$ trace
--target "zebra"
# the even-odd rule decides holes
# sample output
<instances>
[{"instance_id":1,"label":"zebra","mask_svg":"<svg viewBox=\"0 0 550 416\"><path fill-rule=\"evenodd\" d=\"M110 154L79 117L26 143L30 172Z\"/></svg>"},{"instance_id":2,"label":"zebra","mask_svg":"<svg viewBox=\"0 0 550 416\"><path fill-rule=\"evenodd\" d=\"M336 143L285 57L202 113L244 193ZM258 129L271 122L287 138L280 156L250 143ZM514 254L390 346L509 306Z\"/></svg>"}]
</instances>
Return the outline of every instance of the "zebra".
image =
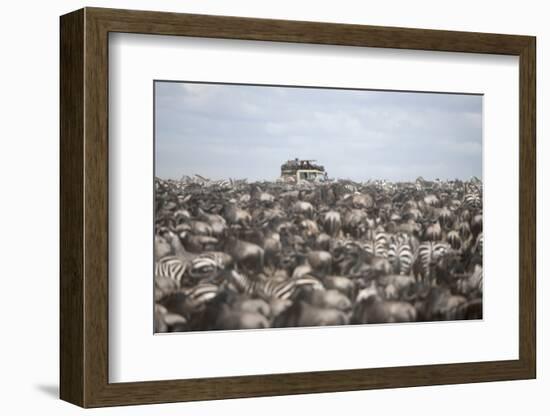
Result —
<instances>
[{"instance_id":1,"label":"zebra","mask_svg":"<svg viewBox=\"0 0 550 416\"><path fill-rule=\"evenodd\" d=\"M232 264L232 259L228 254L221 252L206 252L193 259L190 264L188 269L188 273L191 278L201 281L206 280L213 280L220 276L220 273Z\"/></svg>"},{"instance_id":2,"label":"zebra","mask_svg":"<svg viewBox=\"0 0 550 416\"><path fill-rule=\"evenodd\" d=\"M202 311L207 303L216 298L221 291L220 286L209 283L200 283L194 286L186 288L181 288L165 297L160 300L160 304L165 307L168 311L182 316L188 318L192 315Z\"/></svg>"},{"instance_id":3,"label":"zebra","mask_svg":"<svg viewBox=\"0 0 550 416\"><path fill-rule=\"evenodd\" d=\"M202 280L203 278L207 278L211 277L217 273L218 269L218 263L213 259L206 257L200 257L196 258L191 262L191 266L189 270L189 275L194 278L198 280Z\"/></svg>"},{"instance_id":4,"label":"zebra","mask_svg":"<svg viewBox=\"0 0 550 416\"><path fill-rule=\"evenodd\" d=\"M416 310L418 320L481 316L483 265L483 189L480 181L425 181L393 183L385 180L358 182L339 180L321 183L290 184L229 179L219 181L194 175L177 180L155 179L154 299L158 314L169 331L185 331L285 326L337 321L317 317L332 313L333 305L319 301L335 289L346 295L355 307L366 308L372 302L379 305L361 315L360 322L373 320L378 308L395 307L389 300L407 303ZM358 299L357 294L373 281L379 298ZM384 314L378 321L387 322L394 320L393 313ZM173 315L181 316L174 326L167 322ZM315 320L303 318L313 312Z\"/></svg>"},{"instance_id":5,"label":"zebra","mask_svg":"<svg viewBox=\"0 0 550 416\"><path fill-rule=\"evenodd\" d=\"M425 241L420 244L417 251L414 266L414 273L418 280L419 276L423 280L434 284L435 282L432 275L432 270L439 258L449 251L450 247L448 243L440 241L437 242L433 241Z\"/></svg>"},{"instance_id":6,"label":"zebra","mask_svg":"<svg viewBox=\"0 0 550 416\"><path fill-rule=\"evenodd\" d=\"M256 278L252 278L247 275L243 273L240 273L235 270L231 270L228 276L228 287L232 289L237 292L246 294L252 296L256 295L261 292L265 283L267 279L261 276L257 276Z\"/></svg>"},{"instance_id":7,"label":"zebra","mask_svg":"<svg viewBox=\"0 0 550 416\"><path fill-rule=\"evenodd\" d=\"M379 257L388 258L388 237L386 233L382 232L371 233L371 238L363 244L363 249L369 254L375 257Z\"/></svg>"},{"instance_id":8,"label":"zebra","mask_svg":"<svg viewBox=\"0 0 550 416\"><path fill-rule=\"evenodd\" d=\"M155 262L154 274L157 276L167 277L170 278L176 282L178 286L182 286L185 282L185 277L188 266L188 262L177 256L166 256Z\"/></svg>"},{"instance_id":9,"label":"zebra","mask_svg":"<svg viewBox=\"0 0 550 416\"><path fill-rule=\"evenodd\" d=\"M352 194L356 192L357 192L357 187L351 184L344 184L343 187L346 192Z\"/></svg>"},{"instance_id":10,"label":"zebra","mask_svg":"<svg viewBox=\"0 0 550 416\"><path fill-rule=\"evenodd\" d=\"M309 288L316 290L324 291L325 289L320 280L310 275L306 275L298 278L284 280L282 281L274 279L270 279L265 281L261 289L261 297L268 299L274 299L285 300L290 299L300 288Z\"/></svg>"},{"instance_id":11,"label":"zebra","mask_svg":"<svg viewBox=\"0 0 550 416\"><path fill-rule=\"evenodd\" d=\"M410 240L407 234L401 233L392 237L388 249L388 259L394 268L394 272L404 275L409 275L414 259L414 255Z\"/></svg>"},{"instance_id":12,"label":"zebra","mask_svg":"<svg viewBox=\"0 0 550 416\"><path fill-rule=\"evenodd\" d=\"M220 286L210 283L200 283L192 287L182 289L181 291L185 297L185 300L191 312L199 310L203 305L216 297L220 291Z\"/></svg>"},{"instance_id":13,"label":"zebra","mask_svg":"<svg viewBox=\"0 0 550 416\"><path fill-rule=\"evenodd\" d=\"M250 296L256 296L266 300L277 299L283 300L291 298L294 293L300 288L305 287L310 287L317 290L324 290L324 286L318 278L308 275L297 278L286 279L282 280L278 279L258 279L251 278L247 275L232 271L230 274L230 283L238 292L246 294Z\"/></svg>"},{"instance_id":14,"label":"zebra","mask_svg":"<svg viewBox=\"0 0 550 416\"><path fill-rule=\"evenodd\" d=\"M473 191L475 192L470 192L465 194L463 201L463 204L467 207L471 209L480 209L482 205L482 202L480 193Z\"/></svg>"}]
</instances>

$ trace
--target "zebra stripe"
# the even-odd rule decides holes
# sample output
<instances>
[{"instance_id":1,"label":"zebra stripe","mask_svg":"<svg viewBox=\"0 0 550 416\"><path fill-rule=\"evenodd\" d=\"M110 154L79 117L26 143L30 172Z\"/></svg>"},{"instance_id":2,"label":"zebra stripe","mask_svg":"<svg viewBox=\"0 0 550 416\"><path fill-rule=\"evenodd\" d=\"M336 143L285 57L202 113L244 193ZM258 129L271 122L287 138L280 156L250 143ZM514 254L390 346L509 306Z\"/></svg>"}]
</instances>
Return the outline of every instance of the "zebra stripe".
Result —
<instances>
[{"instance_id":1,"label":"zebra stripe","mask_svg":"<svg viewBox=\"0 0 550 416\"><path fill-rule=\"evenodd\" d=\"M416 275L420 274L421 277L430 281L432 268L440 257L449 251L450 247L448 243L443 242L425 241L419 245L416 260Z\"/></svg>"},{"instance_id":2,"label":"zebra stripe","mask_svg":"<svg viewBox=\"0 0 550 416\"><path fill-rule=\"evenodd\" d=\"M211 277L216 274L218 270L218 266L217 262L213 259L206 257L198 257L191 262L191 266L189 270L189 275L196 279L201 279Z\"/></svg>"},{"instance_id":3,"label":"zebra stripe","mask_svg":"<svg viewBox=\"0 0 550 416\"><path fill-rule=\"evenodd\" d=\"M182 289L182 293L185 295L186 303L192 312L193 311L199 309L200 307L214 298L218 295L220 289L218 285L213 284L209 283L199 283L193 287L185 289Z\"/></svg>"},{"instance_id":4,"label":"zebra stripe","mask_svg":"<svg viewBox=\"0 0 550 416\"><path fill-rule=\"evenodd\" d=\"M322 283L317 278L307 275L302 277L283 281L279 281L272 279L265 281L263 286L261 288L261 297L268 299L278 299L282 300L289 299L299 288L309 287L315 290L323 290L325 289Z\"/></svg>"},{"instance_id":5,"label":"zebra stripe","mask_svg":"<svg viewBox=\"0 0 550 416\"><path fill-rule=\"evenodd\" d=\"M264 285L264 281L251 278L242 273L232 270L229 275L229 282L230 286L234 288L237 292L244 293L249 295L253 295L257 293L260 288Z\"/></svg>"},{"instance_id":6,"label":"zebra stripe","mask_svg":"<svg viewBox=\"0 0 550 416\"><path fill-rule=\"evenodd\" d=\"M202 281L207 280L212 281L221 276L221 272L225 270L231 263L232 259L228 254L221 252L207 252L201 254L193 259L191 262L187 272L189 276L197 281L198 280Z\"/></svg>"},{"instance_id":7,"label":"zebra stripe","mask_svg":"<svg viewBox=\"0 0 550 416\"><path fill-rule=\"evenodd\" d=\"M220 287L210 283L200 283L194 286L186 288L181 288L176 291L169 294L163 298L161 304L170 311L178 314L187 318L194 313L200 311L205 304L216 297L220 292Z\"/></svg>"},{"instance_id":8,"label":"zebra stripe","mask_svg":"<svg viewBox=\"0 0 550 416\"><path fill-rule=\"evenodd\" d=\"M354 186L350 184L346 184L343 186L346 192L347 191L349 193L353 193L357 192L357 187Z\"/></svg>"},{"instance_id":9,"label":"zebra stripe","mask_svg":"<svg viewBox=\"0 0 550 416\"><path fill-rule=\"evenodd\" d=\"M407 235L405 234L400 234L395 237L389 245L388 254L388 259L392 265L395 272L404 275L410 274L411 269L414 259L413 251Z\"/></svg>"},{"instance_id":10,"label":"zebra stripe","mask_svg":"<svg viewBox=\"0 0 550 416\"><path fill-rule=\"evenodd\" d=\"M388 258L388 237L386 233L378 232L373 235L371 239L367 241L363 244L363 249L372 256L379 257Z\"/></svg>"},{"instance_id":11,"label":"zebra stripe","mask_svg":"<svg viewBox=\"0 0 550 416\"><path fill-rule=\"evenodd\" d=\"M272 279L263 279L261 280L253 279L243 274L232 271L230 275L232 284L238 292L246 294L250 296L257 296L266 300L273 299L278 299L283 300L288 299L300 288L309 286L314 289L320 290L324 290L323 284L316 278L308 275L298 278L293 278L284 280Z\"/></svg>"},{"instance_id":12,"label":"zebra stripe","mask_svg":"<svg viewBox=\"0 0 550 416\"><path fill-rule=\"evenodd\" d=\"M471 193L467 193L464 197L464 205L465 205L470 208L477 209L481 208L482 204L481 197L479 193L477 192L473 192Z\"/></svg>"},{"instance_id":13,"label":"zebra stripe","mask_svg":"<svg viewBox=\"0 0 550 416\"><path fill-rule=\"evenodd\" d=\"M187 270L187 263L180 258L175 256L167 256L155 262L155 275L170 278L177 282L180 287L184 281L184 277Z\"/></svg>"}]
</instances>

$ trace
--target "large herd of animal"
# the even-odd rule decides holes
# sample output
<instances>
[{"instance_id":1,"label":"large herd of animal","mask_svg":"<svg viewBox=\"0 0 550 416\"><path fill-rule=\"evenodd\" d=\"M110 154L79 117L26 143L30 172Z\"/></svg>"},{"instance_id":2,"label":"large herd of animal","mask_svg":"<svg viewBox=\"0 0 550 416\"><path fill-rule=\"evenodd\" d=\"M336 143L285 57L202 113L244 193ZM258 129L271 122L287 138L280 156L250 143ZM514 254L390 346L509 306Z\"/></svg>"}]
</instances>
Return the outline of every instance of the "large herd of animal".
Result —
<instances>
[{"instance_id":1,"label":"large herd of animal","mask_svg":"<svg viewBox=\"0 0 550 416\"><path fill-rule=\"evenodd\" d=\"M419 178L413 182L394 183L383 181L356 182L345 180L291 184L278 181L249 183L245 180L212 181L199 176L172 180L155 179L154 308L155 332L222 330L476 319L482 319L483 239L482 182L476 178L465 181L429 181Z\"/></svg>"}]
</instances>

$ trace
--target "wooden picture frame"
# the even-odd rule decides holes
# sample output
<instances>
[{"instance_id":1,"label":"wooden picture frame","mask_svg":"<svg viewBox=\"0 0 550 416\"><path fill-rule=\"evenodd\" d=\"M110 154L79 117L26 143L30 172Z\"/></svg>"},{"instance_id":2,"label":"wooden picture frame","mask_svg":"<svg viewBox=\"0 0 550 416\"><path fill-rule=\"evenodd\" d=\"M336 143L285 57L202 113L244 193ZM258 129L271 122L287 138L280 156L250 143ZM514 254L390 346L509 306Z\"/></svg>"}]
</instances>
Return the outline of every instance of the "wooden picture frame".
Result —
<instances>
[{"instance_id":1,"label":"wooden picture frame","mask_svg":"<svg viewBox=\"0 0 550 416\"><path fill-rule=\"evenodd\" d=\"M92 8L86 8L62 16L60 20L61 40L60 61L61 71L60 112L61 167L60 174L61 197L60 290L60 394L62 399L83 407L91 407L342 391L536 378L536 274L536 176L535 120L536 102L535 90L536 41L534 37L524 36L292 21ZM108 54L108 36L110 32L287 42L509 55L518 56L520 69L519 92L520 215L519 320L519 359L515 360L282 374L109 384L108 373Z\"/></svg>"}]
</instances>

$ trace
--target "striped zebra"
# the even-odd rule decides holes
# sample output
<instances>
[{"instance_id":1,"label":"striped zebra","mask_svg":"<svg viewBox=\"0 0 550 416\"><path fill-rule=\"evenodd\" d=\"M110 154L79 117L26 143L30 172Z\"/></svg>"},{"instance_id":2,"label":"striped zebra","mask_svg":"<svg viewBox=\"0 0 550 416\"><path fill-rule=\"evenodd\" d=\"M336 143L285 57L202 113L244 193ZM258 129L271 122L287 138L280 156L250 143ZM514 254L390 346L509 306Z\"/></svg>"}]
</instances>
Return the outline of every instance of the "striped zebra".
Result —
<instances>
[{"instance_id":1,"label":"striped zebra","mask_svg":"<svg viewBox=\"0 0 550 416\"><path fill-rule=\"evenodd\" d=\"M363 249L369 254L375 257L379 257L388 258L388 237L386 233L382 232L373 232L370 237L367 241L363 243Z\"/></svg>"},{"instance_id":2,"label":"striped zebra","mask_svg":"<svg viewBox=\"0 0 550 416\"><path fill-rule=\"evenodd\" d=\"M205 304L216 297L220 291L220 287L218 285L210 283L201 283L189 288L181 289L181 291L185 297L185 301L187 305L191 312L197 311Z\"/></svg>"},{"instance_id":3,"label":"striped zebra","mask_svg":"<svg viewBox=\"0 0 550 416\"><path fill-rule=\"evenodd\" d=\"M390 239L388 251L388 259L394 270L394 272L403 275L409 275L414 261L414 255L410 239L407 234L400 233Z\"/></svg>"},{"instance_id":4,"label":"striped zebra","mask_svg":"<svg viewBox=\"0 0 550 416\"><path fill-rule=\"evenodd\" d=\"M237 292L246 294L250 296L256 296L265 300L276 299L289 299L299 288L308 287L319 290L324 290L324 286L319 279L308 275L297 278L286 279L282 280L276 279L254 279L233 270L230 275L230 284L235 288Z\"/></svg>"},{"instance_id":5,"label":"striped zebra","mask_svg":"<svg viewBox=\"0 0 550 416\"><path fill-rule=\"evenodd\" d=\"M194 286L186 288L181 288L165 297L161 300L161 304L169 311L180 315L188 319L193 314L202 311L204 306L210 301L217 297L221 291L219 286L211 283L200 283Z\"/></svg>"},{"instance_id":6,"label":"striped zebra","mask_svg":"<svg viewBox=\"0 0 550 416\"><path fill-rule=\"evenodd\" d=\"M174 256L166 256L155 262L154 274L157 276L167 277L170 278L176 282L178 286L182 286L186 283L185 279L188 266L188 262L180 257Z\"/></svg>"},{"instance_id":7,"label":"striped zebra","mask_svg":"<svg viewBox=\"0 0 550 416\"><path fill-rule=\"evenodd\" d=\"M346 192L351 194L357 192L357 187L351 184L344 184L343 187Z\"/></svg>"},{"instance_id":8,"label":"striped zebra","mask_svg":"<svg viewBox=\"0 0 550 416\"><path fill-rule=\"evenodd\" d=\"M243 273L240 273L233 269L229 274L228 279L228 287L231 288L237 292L246 294L251 295L256 295L260 293L267 279L263 278L252 278Z\"/></svg>"},{"instance_id":9,"label":"striped zebra","mask_svg":"<svg viewBox=\"0 0 550 416\"><path fill-rule=\"evenodd\" d=\"M465 194L463 201L464 206L465 206L471 209L480 209L482 206L482 201L481 196L479 192L470 192Z\"/></svg>"},{"instance_id":10,"label":"striped zebra","mask_svg":"<svg viewBox=\"0 0 550 416\"><path fill-rule=\"evenodd\" d=\"M325 290L324 286L319 279L309 275L306 275L298 278L285 280L284 281L272 279L265 281L265 282L261 290L261 297L265 299L276 299L285 300L291 298L298 289L305 288L310 288L316 290Z\"/></svg>"},{"instance_id":11,"label":"striped zebra","mask_svg":"<svg viewBox=\"0 0 550 416\"><path fill-rule=\"evenodd\" d=\"M414 271L415 277L419 277L423 280L434 284L435 280L432 271L433 268L440 257L448 252L450 248L449 244L445 242L425 241L420 244L417 251L414 266Z\"/></svg>"},{"instance_id":12,"label":"striped zebra","mask_svg":"<svg viewBox=\"0 0 550 416\"><path fill-rule=\"evenodd\" d=\"M218 264L216 260L205 256L201 256L192 260L189 270L189 274L193 279L201 280L205 278L209 278L215 275L219 270Z\"/></svg>"},{"instance_id":13,"label":"striped zebra","mask_svg":"<svg viewBox=\"0 0 550 416\"><path fill-rule=\"evenodd\" d=\"M221 272L227 268L231 264L232 260L228 254L221 252L207 252L198 256L192 260L188 268L188 275L196 281L213 280L220 276Z\"/></svg>"}]
</instances>

